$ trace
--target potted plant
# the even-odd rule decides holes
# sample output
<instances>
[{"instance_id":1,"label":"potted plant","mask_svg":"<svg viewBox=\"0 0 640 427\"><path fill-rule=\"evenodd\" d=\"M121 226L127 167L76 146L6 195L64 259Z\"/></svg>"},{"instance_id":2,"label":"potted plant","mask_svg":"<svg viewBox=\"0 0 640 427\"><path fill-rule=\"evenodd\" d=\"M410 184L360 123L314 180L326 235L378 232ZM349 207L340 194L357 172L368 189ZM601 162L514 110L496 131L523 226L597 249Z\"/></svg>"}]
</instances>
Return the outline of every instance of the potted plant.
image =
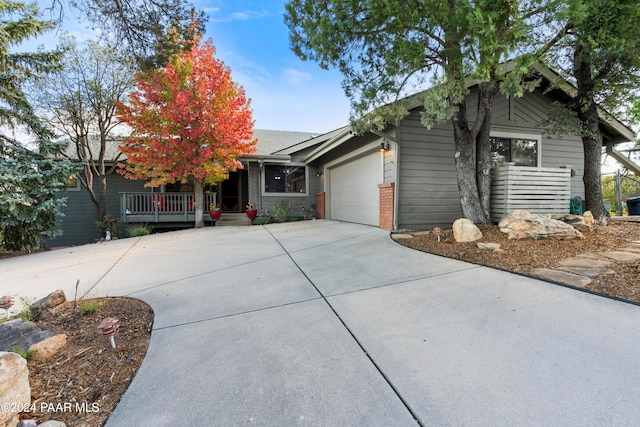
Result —
<instances>
[{"instance_id":1,"label":"potted plant","mask_svg":"<svg viewBox=\"0 0 640 427\"><path fill-rule=\"evenodd\" d=\"M251 220L255 219L257 215L257 204L254 202L248 202L246 206L246 210L245 212L248 218Z\"/></svg>"},{"instance_id":2,"label":"potted plant","mask_svg":"<svg viewBox=\"0 0 640 427\"><path fill-rule=\"evenodd\" d=\"M212 220L215 221L219 219L221 215L221 211L219 207L213 204L211 204L209 214Z\"/></svg>"}]
</instances>

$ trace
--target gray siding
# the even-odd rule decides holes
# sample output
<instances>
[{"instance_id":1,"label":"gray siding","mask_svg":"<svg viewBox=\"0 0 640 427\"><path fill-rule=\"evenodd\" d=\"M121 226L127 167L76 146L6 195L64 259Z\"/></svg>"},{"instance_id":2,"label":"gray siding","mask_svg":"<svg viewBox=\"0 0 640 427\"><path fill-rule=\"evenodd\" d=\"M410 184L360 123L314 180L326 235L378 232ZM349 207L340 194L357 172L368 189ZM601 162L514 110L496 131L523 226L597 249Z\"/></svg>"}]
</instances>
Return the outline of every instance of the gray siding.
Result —
<instances>
[{"instance_id":1,"label":"gray siding","mask_svg":"<svg viewBox=\"0 0 640 427\"><path fill-rule=\"evenodd\" d=\"M315 204L315 194L320 191L322 177L315 176L317 171L314 165L307 165L308 192L305 196L281 194L273 195L262 195L262 172L259 163L255 162L250 162L248 168L249 188L248 186L249 201L256 202L258 211L262 211L271 213L273 207L278 200L285 200L291 203L293 208L292 213L293 216L302 216L309 213L314 212ZM297 163L297 159L292 159L292 163Z\"/></svg>"},{"instance_id":2,"label":"gray siding","mask_svg":"<svg viewBox=\"0 0 640 427\"><path fill-rule=\"evenodd\" d=\"M453 221L462 215L459 198L454 158L453 130L450 122L437 125L429 131L421 124L419 111L415 110L401 124L398 130L400 172L396 183L399 199L397 216L399 229L417 229L451 225ZM546 116L551 100L540 91L536 91L521 98L507 98L499 94L494 101L492 113L492 131L533 134L541 136L541 166L554 168L570 164L577 174L571 179L571 194L584 197L584 188L582 181L584 166L581 139L575 136L548 137L538 125ZM470 110L475 110L476 100L475 93L471 93L466 100ZM475 116L470 113L470 121Z\"/></svg>"},{"instance_id":3,"label":"gray siding","mask_svg":"<svg viewBox=\"0 0 640 427\"><path fill-rule=\"evenodd\" d=\"M398 130L400 171L397 184L399 201L398 206L398 229L407 229L431 228L435 226L446 226L451 224L453 220L461 216L461 212L454 159L453 131L449 123L437 125L429 131L421 124L419 111L415 111L402 122Z\"/></svg>"},{"instance_id":4,"label":"gray siding","mask_svg":"<svg viewBox=\"0 0 640 427\"><path fill-rule=\"evenodd\" d=\"M60 193L60 197L67 197L67 204L62 210L64 216L59 220L63 234L44 243L46 247L67 246L84 244L94 242L99 236L99 229L96 223L95 212L89 194L86 189L81 186L79 191L65 191ZM151 191L144 187L144 183L140 181L127 180L119 174L115 173L108 178L107 187L106 209L108 214L115 219L120 217L120 208L119 191Z\"/></svg>"}]
</instances>

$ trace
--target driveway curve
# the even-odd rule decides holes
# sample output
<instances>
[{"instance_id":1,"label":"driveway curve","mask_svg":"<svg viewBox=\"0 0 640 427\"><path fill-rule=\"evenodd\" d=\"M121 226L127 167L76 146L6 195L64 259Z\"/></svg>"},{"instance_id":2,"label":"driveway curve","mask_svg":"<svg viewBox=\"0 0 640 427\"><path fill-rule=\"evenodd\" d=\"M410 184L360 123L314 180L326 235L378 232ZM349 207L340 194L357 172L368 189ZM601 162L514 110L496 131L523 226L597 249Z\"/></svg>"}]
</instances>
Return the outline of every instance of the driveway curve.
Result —
<instances>
[{"instance_id":1,"label":"driveway curve","mask_svg":"<svg viewBox=\"0 0 640 427\"><path fill-rule=\"evenodd\" d=\"M153 235L64 249L0 261L0 279L3 294L40 297L60 287L72 298L76 281L80 280L80 293L95 296L131 296L151 304L156 316L148 353L138 373L108 422L107 427L200 425L213 426L263 425L268 426L310 425L335 426L526 425L583 426L640 425L640 364L640 307L513 274L410 250L391 241L387 232L361 225L319 220L251 227L214 227Z\"/></svg>"}]
</instances>

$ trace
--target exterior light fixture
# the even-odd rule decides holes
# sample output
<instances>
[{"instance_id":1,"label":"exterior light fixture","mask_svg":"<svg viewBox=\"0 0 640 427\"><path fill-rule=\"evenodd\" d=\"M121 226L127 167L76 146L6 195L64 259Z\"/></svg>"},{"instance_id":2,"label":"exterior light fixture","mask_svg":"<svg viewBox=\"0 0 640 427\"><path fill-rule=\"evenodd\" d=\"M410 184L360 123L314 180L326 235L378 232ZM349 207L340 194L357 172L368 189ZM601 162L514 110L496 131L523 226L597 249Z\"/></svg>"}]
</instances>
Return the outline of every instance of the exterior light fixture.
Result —
<instances>
[{"instance_id":1,"label":"exterior light fixture","mask_svg":"<svg viewBox=\"0 0 640 427\"><path fill-rule=\"evenodd\" d=\"M112 347L116 349L115 339L114 341L114 336L120 326L119 319L111 317L107 317L102 320L98 326L99 333L104 336L108 336Z\"/></svg>"},{"instance_id":2,"label":"exterior light fixture","mask_svg":"<svg viewBox=\"0 0 640 427\"><path fill-rule=\"evenodd\" d=\"M390 150L390 146L388 142L387 141L383 141L380 145L380 147L379 151L381 152L385 152Z\"/></svg>"},{"instance_id":3,"label":"exterior light fixture","mask_svg":"<svg viewBox=\"0 0 640 427\"><path fill-rule=\"evenodd\" d=\"M5 314L7 319L9 318L9 308L13 305L15 301L14 297L10 296L4 296L0 298L0 308L4 309L5 310Z\"/></svg>"},{"instance_id":4,"label":"exterior light fixture","mask_svg":"<svg viewBox=\"0 0 640 427\"><path fill-rule=\"evenodd\" d=\"M435 227L433 230L433 232L437 237L439 243L441 240L441 238L444 234L441 228L440 227Z\"/></svg>"}]
</instances>

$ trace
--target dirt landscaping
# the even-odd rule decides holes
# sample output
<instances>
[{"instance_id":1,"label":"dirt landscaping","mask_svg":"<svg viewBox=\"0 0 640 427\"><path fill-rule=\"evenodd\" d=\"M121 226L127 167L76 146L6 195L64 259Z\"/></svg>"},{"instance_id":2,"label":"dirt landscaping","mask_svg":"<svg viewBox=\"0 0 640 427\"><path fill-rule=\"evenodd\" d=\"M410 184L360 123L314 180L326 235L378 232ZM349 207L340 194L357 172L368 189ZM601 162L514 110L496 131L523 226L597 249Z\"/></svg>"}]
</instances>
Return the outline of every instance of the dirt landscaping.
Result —
<instances>
[{"instance_id":1,"label":"dirt landscaping","mask_svg":"<svg viewBox=\"0 0 640 427\"><path fill-rule=\"evenodd\" d=\"M79 308L73 309L73 303L68 303L65 311L37 322L51 327L61 334L67 334L67 344L50 358L44 361L29 360L28 364L32 401L30 411L21 413L21 419L34 419L39 424L47 420L63 421L68 427L78 426L95 427L103 425L130 384L145 356L149 343L154 316L151 307L139 300L128 298L104 298L102 299L80 301L89 308L97 307L95 312L82 314ZM108 337L99 334L97 326L104 317L117 317L121 325L115 337L116 349L112 348Z\"/></svg>"},{"instance_id":2,"label":"dirt landscaping","mask_svg":"<svg viewBox=\"0 0 640 427\"><path fill-rule=\"evenodd\" d=\"M444 235L439 243L436 235L432 233L425 234L421 233L414 234L411 239L397 239L398 243L417 250L525 275L532 275L533 270L540 268L552 269L559 266L561 260L587 253L596 253L619 250L633 245L634 240L640 242L640 222L611 221L606 225L594 225L591 231L583 231L584 239L562 240L508 240L506 234L501 232L497 226L480 226L483 236L480 242L497 243L501 245L499 250L478 249L477 242L465 243L455 242L451 230L444 230ZM615 274L595 276L585 289L634 302L640 304L640 260L628 262L614 262L606 268L616 271Z\"/></svg>"}]
</instances>

